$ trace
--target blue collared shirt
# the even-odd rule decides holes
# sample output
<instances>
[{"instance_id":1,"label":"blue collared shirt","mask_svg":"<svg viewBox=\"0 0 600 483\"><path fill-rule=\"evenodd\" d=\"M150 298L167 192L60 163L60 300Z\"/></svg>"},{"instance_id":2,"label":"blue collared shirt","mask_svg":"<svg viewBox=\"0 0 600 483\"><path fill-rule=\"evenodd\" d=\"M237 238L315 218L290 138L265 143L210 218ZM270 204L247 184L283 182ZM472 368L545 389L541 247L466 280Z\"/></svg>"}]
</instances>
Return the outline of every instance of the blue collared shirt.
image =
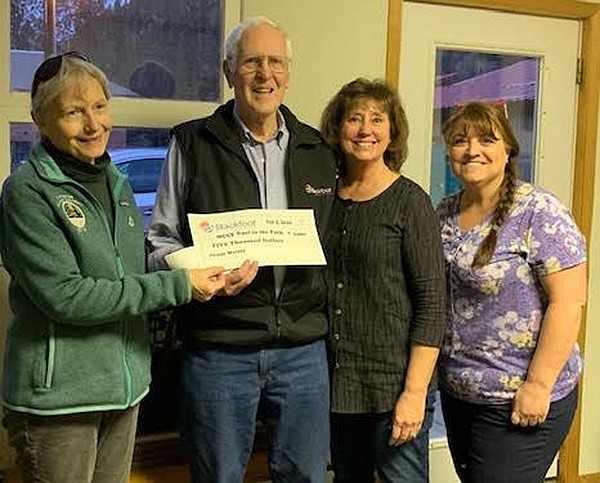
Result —
<instances>
[{"instance_id":1,"label":"blue collared shirt","mask_svg":"<svg viewBox=\"0 0 600 483\"><path fill-rule=\"evenodd\" d=\"M258 181L261 199L261 206L266 209L288 209L288 202L284 170L289 138L289 133L282 115L278 110L277 117L278 129L270 139L264 142L258 141L244 123L234 108L234 117L243 130L244 135L242 146L249 160Z\"/></svg>"}]
</instances>

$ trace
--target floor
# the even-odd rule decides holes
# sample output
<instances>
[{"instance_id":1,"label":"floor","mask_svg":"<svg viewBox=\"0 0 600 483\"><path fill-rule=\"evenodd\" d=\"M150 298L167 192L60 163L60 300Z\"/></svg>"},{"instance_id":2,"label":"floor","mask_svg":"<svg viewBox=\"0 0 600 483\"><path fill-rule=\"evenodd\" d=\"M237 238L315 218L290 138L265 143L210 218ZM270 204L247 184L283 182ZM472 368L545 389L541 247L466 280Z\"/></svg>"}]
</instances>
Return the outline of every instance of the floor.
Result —
<instances>
[{"instance_id":1,"label":"floor","mask_svg":"<svg viewBox=\"0 0 600 483\"><path fill-rule=\"evenodd\" d=\"M161 464L155 465L146 463L142 465L134 465L129 483L189 483L190 479L187 466L183 464ZM265 450L258 450L253 453L244 483L266 483L270 481L267 464L267 455ZM445 429L439 405L439 398L436 398L436 408L433 426L431 430L431 438L445 437ZM17 471L14 470L7 473L5 483L22 483ZM164 448L157 447L157 453L163 452ZM155 461L160 461L161 458L155 458Z\"/></svg>"},{"instance_id":2,"label":"floor","mask_svg":"<svg viewBox=\"0 0 600 483\"><path fill-rule=\"evenodd\" d=\"M165 466L149 468L134 469L131 476L130 483L187 483L190 481L187 467L183 465ZM269 481L269 476L267 466L267 459L265 451L253 454L250 462L244 483L265 483Z\"/></svg>"},{"instance_id":3,"label":"floor","mask_svg":"<svg viewBox=\"0 0 600 483\"><path fill-rule=\"evenodd\" d=\"M190 483L187 467L184 465L165 465L165 466L142 468L135 468L130 479L130 483ZM270 482L267 464L267 454L265 450L254 451L252 456L244 483L265 483ZM430 434L430 438L441 438L445 437L445 429L438 396L436 398L434 421ZM8 480L7 483L13 483Z\"/></svg>"},{"instance_id":4,"label":"floor","mask_svg":"<svg viewBox=\"0 0 600 483\"><path fill-rule=\"evenodd\" d=\"M130 483L189 483L190 479L186 465L165 465L163 466L138 468L134 468L131 475ZM244 483L265 483L269 481L269 476L267 466L266 452L259 452L252 455ZM17 471L13 470L6 475L5 483L20 483L21 481Z\"/></svg>"}]
</instances>

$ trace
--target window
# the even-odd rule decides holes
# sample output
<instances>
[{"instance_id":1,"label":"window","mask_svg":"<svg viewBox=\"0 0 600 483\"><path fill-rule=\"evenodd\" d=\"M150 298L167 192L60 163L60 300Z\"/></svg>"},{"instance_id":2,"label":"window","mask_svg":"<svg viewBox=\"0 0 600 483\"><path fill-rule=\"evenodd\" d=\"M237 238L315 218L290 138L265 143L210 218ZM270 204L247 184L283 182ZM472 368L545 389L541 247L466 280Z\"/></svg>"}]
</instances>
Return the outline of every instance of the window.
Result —
<instances>
[{"instance_id":1,"label":"window","mask_svg":"<svg viewBox=\"0 0 600 483\"><path fill-rule=\"evenodd\" d=\"M5 176L26 162L32 145L39 140L37 130L30 120L29 97L18 93L28 92L36 68L48 56L73 50L82 51L107 74L112 95L111 106L115 124L128 127L113 130L109 149L165 148L168 143L168 131L174 125L189 119L209 114L221 102L222 80L221 68L223 32L229 31L239 19L240 0L66 0L10 0L10 47L10 60L9 97L12 113L21 112L9 119L10 129L11 167L4 170ZM154 201L160 162L142 172L141 167L131 168L137 172L129 176L147 225Z\"/></svg>"},{"instance_id":2,"label":"window","mask_svg":"<svg viewBox=\"0 0 600 483\"><path fill-rule=\"evenodd\" d=\"M222 27L223 11L220 0L11 0L11 91L28 91L34 71L45 58L55 54L74 50L85 52L107 75L110 80L112 94L117 96L218 102L221 90Z\"/></svg>"},{"instance_id":3,"label":"window","mask_svg":"<svg viewBox=\"0 0 600 483\"><path fill-rule=\"evenodd\" d=\"M136 193L146 193L156 191L162 166L165 158L165 150L159 149L154 150L146 148L139 149L135 148L119 152L113 152L111 155L113 161L119 170L128 176L132 190Z\"/></svg>"},{"instance_id":4,"label":"window","mask_svg":"<svg viewBox=\"0 0 600 483\"><path fill-rule=\"evenodd\" d=\"M444 197L457 191L460 186L445 158L445 149L441 131L443 124L448 118L454 108L471 100L478 100L497 103L504 106L520 146L520 152L518 163L520 169L519 178L533 182L534 176L535 143L537 122L537 99L539 88L539 80L540 58L472 51L438 49L436 53L436 80L433 122L432 157L430 190L434 206Z\"/></svg>"},{"instance_id":5,"label":"window","mask_svg":"<svg viewBox=\"0 0 600 483\"><path fill-rule=\"evenodd\" d=\"M135 197L136 204L144 219L144 226L147 231L155 202L157 189L166 154L166 146L153 148L128 148L111 151L111 158L116 167L127 176Z\"/></svg>"}]
</instances>

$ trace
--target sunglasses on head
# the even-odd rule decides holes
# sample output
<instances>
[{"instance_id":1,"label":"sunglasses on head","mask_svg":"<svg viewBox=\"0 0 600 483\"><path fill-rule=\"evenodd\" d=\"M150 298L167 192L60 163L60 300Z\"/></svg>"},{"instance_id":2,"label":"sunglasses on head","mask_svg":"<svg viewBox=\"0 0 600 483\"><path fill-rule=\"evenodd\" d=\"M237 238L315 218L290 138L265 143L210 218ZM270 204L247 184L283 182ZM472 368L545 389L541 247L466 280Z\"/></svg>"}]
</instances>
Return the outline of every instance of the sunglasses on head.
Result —
<instances>
[{"instance_id":1,"label":"sunglasses on head","mask_svg":"<svg viewBox=\"0 0 600 483\"><path fill-rule=\"evenodd\" d=\"M75 51L71 51L66 53L51 57L42 62L36 71L32 82L31 91L31 97L34 97L41 83L48 81L57 75L61 68L63 59L67 57L76 58L87 62L91 62L83 53Z\"/></svg>"}]
</instances>

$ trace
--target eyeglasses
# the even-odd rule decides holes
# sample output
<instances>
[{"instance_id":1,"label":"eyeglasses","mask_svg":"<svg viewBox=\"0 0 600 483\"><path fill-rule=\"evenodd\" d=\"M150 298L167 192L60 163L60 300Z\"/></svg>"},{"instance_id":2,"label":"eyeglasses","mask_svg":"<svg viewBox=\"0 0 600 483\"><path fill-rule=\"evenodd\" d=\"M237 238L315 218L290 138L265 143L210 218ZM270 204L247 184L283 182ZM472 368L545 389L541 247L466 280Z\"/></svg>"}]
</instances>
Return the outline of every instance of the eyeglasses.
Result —
<instances>
[{"instance_id":1,"label":"eyeglasses","mask_svg":"<svg viewBox=\"0 0 600 483\"><path fill-rule=\"evenodd\" d=\"M31 88L31 97L34 97L41 83L46 82L50 80L57 75L61 68L63 59L67 57L73 57L87 62L91 62L83 53L75 51L71 51L66 53L51 57L42 62L35 72Z\"/></svg>"},{"instance_id":2,"label":"eyeglasses","mask_svg":"<svg viewBox=\"0 0 600 483\"><path fill-rule=\"evenodd\" d=\"M262 68L267 63L271 72L278 73L288 72L290 62L289 58L281 56L255 56L242 59L238 68L239 72L243 74L247 74L256 72Z\"/></svg>"}]
</instances>

